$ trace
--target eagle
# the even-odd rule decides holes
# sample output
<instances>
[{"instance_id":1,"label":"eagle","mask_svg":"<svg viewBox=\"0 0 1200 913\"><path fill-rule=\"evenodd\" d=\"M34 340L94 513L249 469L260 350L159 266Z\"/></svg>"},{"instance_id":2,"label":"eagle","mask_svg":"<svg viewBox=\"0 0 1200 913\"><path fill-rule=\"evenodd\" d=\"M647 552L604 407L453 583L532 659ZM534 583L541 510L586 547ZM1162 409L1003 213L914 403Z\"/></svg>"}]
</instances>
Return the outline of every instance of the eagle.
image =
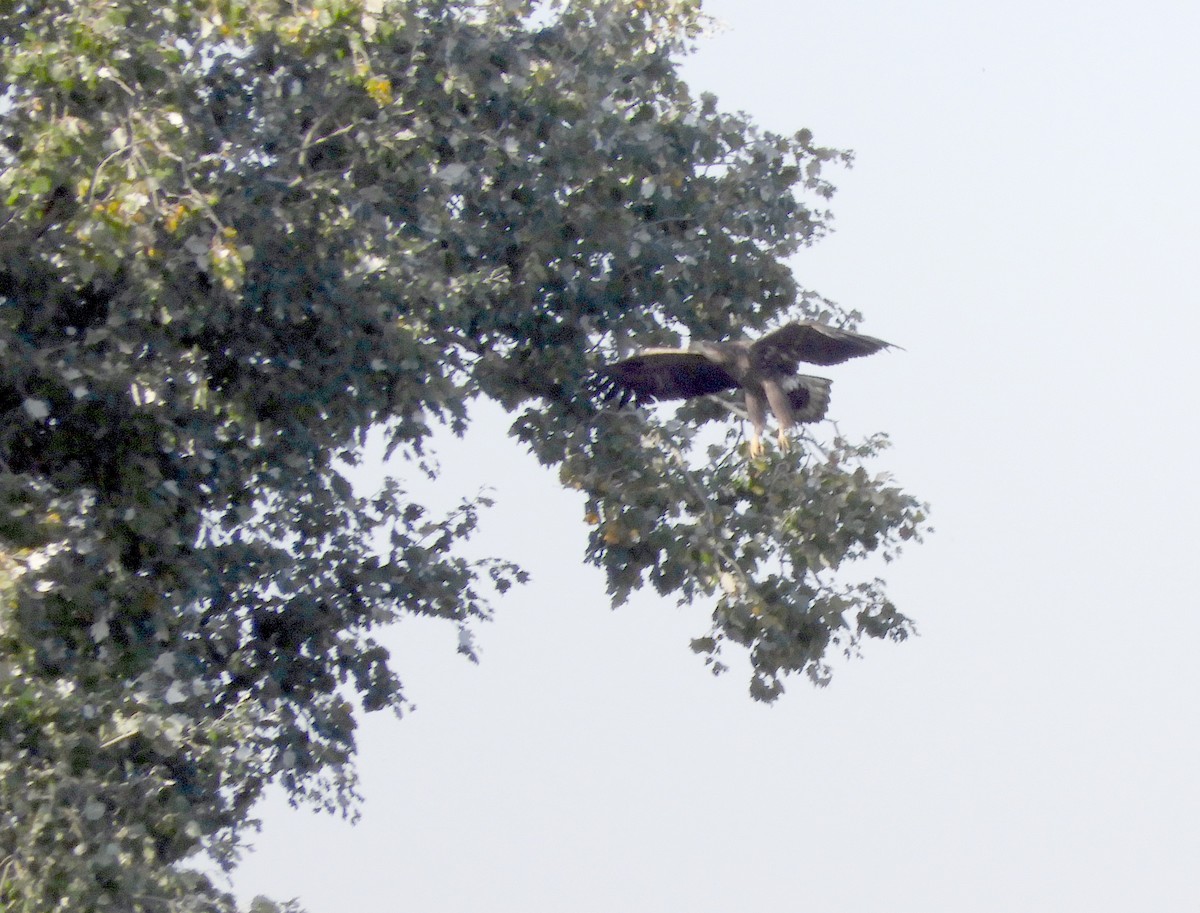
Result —
<instances>
[{"instance_id":1,"label":"eagle","mask_svg":"<svg viewBox=\"0 0 1200 913\"><path fill-rule=\"evenodd\" d=\"M659 400L686 399L739 388L744 392L747 414L753 426L750 447L752 457L763 453L762 439L768 404L779 423L778 440L781 450L789 449L788 433L796 424L821 420L829 407L831 380L798 373L800 363L828 366L893 347L884 340L811 321L791 322L756 340L720 342L695 341L687 349L649 348L598 370L598 388L603 399L618 401L618 407L632 401L636 405Z\"/></svg>"}]
</instances>

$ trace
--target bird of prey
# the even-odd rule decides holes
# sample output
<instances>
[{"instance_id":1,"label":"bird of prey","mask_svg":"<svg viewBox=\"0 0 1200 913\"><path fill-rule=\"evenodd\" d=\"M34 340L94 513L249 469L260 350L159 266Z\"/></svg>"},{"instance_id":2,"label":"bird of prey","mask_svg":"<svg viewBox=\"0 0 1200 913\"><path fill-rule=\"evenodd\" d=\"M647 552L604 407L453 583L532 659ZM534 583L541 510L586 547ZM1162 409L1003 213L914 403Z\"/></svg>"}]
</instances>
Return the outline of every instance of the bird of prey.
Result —
<instances>
[{"instance_id":1,"label":"bird of prey","mask_svg":"<svg viewBox=\"0 0 1200 913\"><path fill-rule=\"evenodd\" d=\"M767 405L779 421L778 439L781 450L789 447L788 431L796 424L821 420L829 407L831 380L797 373L800 364L833 365L891 347L890 342L811 321L792 322L754 341L694 342L686 349L650 348L599 370L599 391L604 398L618 400L618 405L695 397L740 388L744 394L748 416L753 426L750 448L752 456L761 455Z\"/></svg>"}]
</instances>

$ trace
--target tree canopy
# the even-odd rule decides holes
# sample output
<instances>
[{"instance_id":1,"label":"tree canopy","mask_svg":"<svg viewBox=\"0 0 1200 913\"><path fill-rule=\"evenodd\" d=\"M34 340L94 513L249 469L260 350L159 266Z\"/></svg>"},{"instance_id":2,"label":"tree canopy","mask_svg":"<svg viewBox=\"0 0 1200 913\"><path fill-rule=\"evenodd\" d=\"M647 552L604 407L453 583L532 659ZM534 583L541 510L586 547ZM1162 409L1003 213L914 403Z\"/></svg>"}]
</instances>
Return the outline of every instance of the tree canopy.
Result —
<instances>
[{"instance_id":1,"label":"tree canopy","mask_svg":"<svg viewBox=\"0 0 1200 913\"><path fill-rule=\"evenodd\" d=\"M703 23L690 0L576 0L538 5L522 0L12 0L0 4L0 906L13 910L226 911L233 901L207 878L180 865L202 853L229 866L265 785L280 781L297 800L353 813L355 708L404 710L407 696L374 632L405 612L441 617L466 633L524 573L504 558L468 561L456 547L475 530L483 501L469 498L450 516L434 516L394 477L364 497L346 480L369 431L382 428L411 473L436 472L426 457L434 428L464 429L472 400L490 398L512 413L511 434L583 496L589 561L605 569L614 604L647 584L668 597L712 605L712 626L691 644L716 671L730 642L749 651L754 697L773 701L790 672L826 682L832 655L869 638L904 639L913 629L876 581L841 580L845 564L921 535L924 506L867 466L886 438L848 441L819 427L792 451L749 460L729 403L708 399L664 413L602 407L588 385L596 367L636 345L740 337L796 317L853 324L854 317L796 283L786 259L826 231L827 167L849 160L805 131L777 136L689 91L677 67Z\"/></svg>"}]
</instances>

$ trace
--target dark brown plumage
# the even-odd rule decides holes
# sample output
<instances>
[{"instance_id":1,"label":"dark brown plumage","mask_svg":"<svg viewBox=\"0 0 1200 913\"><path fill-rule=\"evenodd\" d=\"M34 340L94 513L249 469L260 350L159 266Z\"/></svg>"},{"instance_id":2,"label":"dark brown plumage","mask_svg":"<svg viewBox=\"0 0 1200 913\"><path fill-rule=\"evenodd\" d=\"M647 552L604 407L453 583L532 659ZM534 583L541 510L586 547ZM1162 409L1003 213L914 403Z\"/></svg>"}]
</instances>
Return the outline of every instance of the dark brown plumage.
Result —
<instances>
[{"instance_id":1,"label":"dark brown plumage","mask_svg":"<svg viewBox=\"0 0 1200 913\"><path fill-rule=\"evenodd\" d=\"M780 423L778 440L782 449L788 449L787 432L798 423L821 420L829 406L831 380L797 373L800 363L831 365L886 349L891 344L879 339L809 321L788 324L754 341L743 340L723 343L695 342L686 349L647 349L600 370L600 391L606 398L638 404L667 399L684 399L740 388L744 392L747 411L753 426L750 451L756 455L762 452L761 436L766 422L767 405Z\"/></svg>"}]
</instances>

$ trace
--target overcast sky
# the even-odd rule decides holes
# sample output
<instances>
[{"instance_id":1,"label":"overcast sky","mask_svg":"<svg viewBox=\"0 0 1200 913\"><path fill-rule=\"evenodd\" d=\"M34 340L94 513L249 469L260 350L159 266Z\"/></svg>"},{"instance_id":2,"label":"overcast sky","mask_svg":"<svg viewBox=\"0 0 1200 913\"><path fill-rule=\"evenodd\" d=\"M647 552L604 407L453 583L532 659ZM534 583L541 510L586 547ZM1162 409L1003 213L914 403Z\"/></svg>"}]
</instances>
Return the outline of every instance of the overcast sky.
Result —
<instances>
[{"instance_id":1,"label":"overcast sky","mask_svg":"<svg viewBox=\"0 0 1200 913\"><path fill-rule=\"evenodd\" d=\"M917 621L921 636L904 644L872 644L863 659L838 664L828 690L795 680L774 708L748 699L744 664L714 680L686 644L707 629L708 605L683 609L649 594L612 613L600 574L581 565L586 532L578 499L500 435L503 423L484 414L476 432L444 453L451 489L494 485L500 503L486 517L479 550L518 559L536 578L501 601L496 620L479 631L480 667L454 655L454 628L407 621L386 638L417 711L402 721L376 714L362 728L360 767L365 802L359 826L268 802L264 830L234 883L239 893L301 898L311 913L720 913L770 910L827 913L1200 911L1200 618L1196 596L1197 319L1200 227L1200 3L1029 2L719 0L706 7L726 24L686 66L691 82L778 132L810 127L820 142L856 150L856 167L836 174L836 233L795 260L799 282L865 314L863 329L906 348L838 369L832 407L844 432L888 431L895 445L876 464L933 506L934 536L883 570L897 605Z\"/></svg>"}]
</instances>

